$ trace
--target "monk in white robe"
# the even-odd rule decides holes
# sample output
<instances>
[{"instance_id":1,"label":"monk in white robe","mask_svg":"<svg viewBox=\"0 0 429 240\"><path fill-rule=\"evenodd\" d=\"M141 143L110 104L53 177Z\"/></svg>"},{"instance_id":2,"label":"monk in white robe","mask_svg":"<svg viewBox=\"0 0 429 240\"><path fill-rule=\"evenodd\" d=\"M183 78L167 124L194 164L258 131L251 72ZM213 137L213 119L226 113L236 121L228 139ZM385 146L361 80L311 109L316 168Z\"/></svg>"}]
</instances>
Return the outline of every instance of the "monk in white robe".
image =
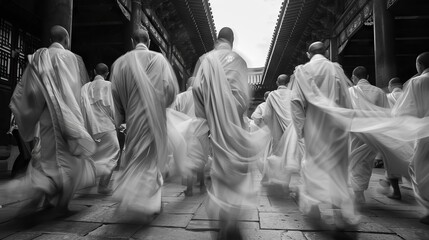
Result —
<instances>
[{"instance_id":1,"label":"monk in white robe","mask_svg":"<svg viewBox=\"0 0 429 240\"><path fill-rule=\"evenodd\" d=\"M253 124L254 124L259 128L260 128L266 125L264 122L263 116L265 111L266 105L267 104L266 101L269 95L270 91L266 91L264 94L264 102L260 103L256 108L252 114L251 117L252 121L253 119Z\"/></svg>"},{"instance_id":2,"label":"monk in white robe","mask_svg":"<svg viewBox=\"0 0 429 240\"><path fill-rule=\"evenodd\" d=\"M175 101L170 107L171 108L177 111L185 114L192 118L195 118L195 111L193 95L192 91L192 87L195 77L190 77L187 82L187 90L177 95ZM187 138L189 147L200 148L203 150L201 157L204 158L200 160L201 165L197 171L197 180L200 184L200 190L204 189L204 166L208 159L208 140L206 136L205 136L198 139L199 143L197 142L193 144L189 141L191 140ZM192 196L193 192L193 174L187 177L187 188L185 191L185 196ZM189 159L186 161L194 161ZM196 146L196 144L200 146Z\"/></svg>"},{"instance_id":3,"label":"monk in white robe","mask_svg":"<svg viewBox=\"0 0 429 240\"><path fill-rule=\"evenodd\" d=\"M163 181L161 173L167 161L167 142L166 109L173 101L178 89L173 70L163 55L149 50L149 36L147 30L139 29L134 32L132 38L135 49L127 53L116 60L112 67L111 81L112 85L112 92L115 105L117 126L126 122L127 132L125 139L125 149L121 159L121 166L123 170L118 181L118 186L114 193L114 197L120 201L118 210L131 214L135 213L137 217L144 221L150 220L153 214L161 211L161 188Z\"/></svg>"},{"instance_id":4,"label":"monk in white robe","mask_svg":"<svg viewBox=\"0 0 429 240\"><path fill-rule=\"evenodd\" d=\"M376 150L366 143L364 139L360 138L359 134L351 134L350 137L350 148L351 146L349 172L350 170L350 182L355 194L355 203L365 203L364 191L367 190L372 172L375 158L377 154ZM352 79L356 86L349 88L352 104L354 109L372 110L365 107L370 103L383 108L388 108L388 101L385 93L379 88L372 85L368 82L368 75L366 69L362 66L360 66L355 68L352 75ZM365 104L361 103L365 101Z\"/></svg>"},{"instance_id":5,"label":"monk in white robe","mask_svg":"<svg viewBox=\"0 0 429 240\"><path fill-rule=\"evenodd\" d=\"M402 89L403 85L399 78L394 78L389 81L388 88L390 93L387 94L387 98L389 103L389 105L391 108L395 105L398 100L402 95L403 94L403 90Z\"/></svg>"},{"instance_id":6,"label":"monk in white robe","mask_svg":"<svg viewBox=\"0 0 429 240\"><path fill-rule=\"evenodd\" d=\"M52 45L48 48L39 49L34 54L29 56L29 63L11 99L10 107L14 115L22 137L26 141L35 141L31 161L28 167L26 176L20 181L20 185L15 190L21 191L36 202L44 198L58 208L58 212L66 212L70 200L77 189L91 185L95 183L95 166L88 156L92 155L95 149L95 144L85 127L79 103L80 97L81 82L77 60L74 54L68 50L69 46L69 35L63 27L55 26L51 30Z\"/></svg>"},{"instance_id":7,"label":"monk in white robe","mask_svg":"<svg viewBox=\"0 0 429 240\"><path fill-rule=\"evenodd\" d=\"M98 186L98 193L110 193L111 189L108 187L113 171L116 166L120 153L120 149L114 119L115 112L110 82L105 80L109 73L107 65L100 63L96 65L94 81L84 84L81 90L81 106L87 129L95 141L97 146L96 152L92 157L95 163L97 171L97 174L100 178Z\"/></svg>"},{"instance_id":8,"label":"monk in white robe","mask_svg":"<svg viewBox=\"0 0 429 240\"><path fill-rule=\"evenodd\" d=\"M322 42L316 42L311 44L307 53L310 59L308 63L296 67L294 74L295 80L292 99L292 118L297 129L297 133L300 138L304 138L306 151L302 165L302 171L303 187L299 194L300 210L314 218L320 218L320 211L318 207L319 203L328 203L340 208L344 219L353 224L356 220L352 197L347 185L348 177L348 155L349 133L337 125L334 118L319 109L312 103L313 95L320 95L335 102L339 107L352 108L348 88L351 84L338 64L330 62L324 55L325 50Z\"/></svg>"},{"instance_id":9,"label":"monk in white robe","mask_svg":"<svg viewBox=\"0 0 429 240\"><path fill-rule=\"evenodd\" d=\"M193 88L196 116L206 119L209 127L211 136L210 141L213 152L213 161L210 175L211 175L212 184L208 191L210 199L208 206L209 214L218 215L220 219L219 239L242 239L238 229L236 220L243 205L247 205L249 201L253 203L256 196L252 189L252 180L249 171L249 164L255 161L265 148L269 135L256 136L262 132L251 133L245 129L243 115L247 111L249 100L249 93L247 79L247 64L236 52L232 51L233 33L230 28L221 28L214 49L200 58L199 65L196 69L195 81Z\"/></svg>"},{"instance_id":10,"label":"monk in white robe","mask_svg":"<svg viewBox=\"0 0 429 240\"><path fill-rule=\"evenodd\" d=\"M304 147L302 139L298 139L295 129L292 122L291 109L291 91L287 86L291 77L283 74L278 77L277 81L278 89L270 93L266 102L266 107L263 116L264 122L267 124L271 131L272 139L272 153L266 158L263 174L262 184L267 184L271 183L283 185L283 187L288 188L292 172L299 172L301 159L304 151Z\"/></svg>"},{"instance_id":11,"label":"monk in white robe","mask_svg":"<svg viewBox=\"0 0 429 240\"><path fill-rule=\"evenodd\" d=\"M429 117L429 52L426 52L419 55L416 60L416 66L419 76L412 78L409 82L404 92L392 110L392 114L395 116L412 116L418 118ZM414 192L418 202L424 207L425 211L424 216L421 220L422 223L429 224L429 137L424 137L417 140L415 146L410 166L410 173Z\"/></svg>"}]
</instances>

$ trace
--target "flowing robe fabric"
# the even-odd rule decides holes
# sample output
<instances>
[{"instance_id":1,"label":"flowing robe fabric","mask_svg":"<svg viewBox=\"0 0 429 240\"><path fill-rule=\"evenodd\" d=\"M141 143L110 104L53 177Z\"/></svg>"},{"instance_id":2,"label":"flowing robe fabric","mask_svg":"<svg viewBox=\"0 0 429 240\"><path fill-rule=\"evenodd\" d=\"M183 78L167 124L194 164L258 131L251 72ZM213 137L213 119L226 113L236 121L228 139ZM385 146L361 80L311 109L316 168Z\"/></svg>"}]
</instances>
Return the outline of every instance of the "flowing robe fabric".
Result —
<instances>
[{"instance_id":1,"label":"flowing robe fabric","mask_svg":"<svg viewBox=\"0 0 429 240\"><path fill-rule=\"evenodd\" d=\"M247 79L247 67L245 61L236 53L232 51L229 43L218 41L214 50L200 57L200 64L196 71L196 76L193 88L196 116L207 120L211 136L210 141L213 153L213 159L211 172L212 186L208 190L210 201L209 214L216 214L220 211L225 213L231 218L237 217L238 213L243 205L254 204L255 193L252 189L252 180L249 171L249 164L256 161L265 148L268 141L268 133L263 130L251 133L246 130L243 122L243 115L248 108L249 94Z\"/></svg>"},{"instance_id":2,"label":"flowing robe fabric","mask_svg":"<svg viewBox=\"0 0 429 240\"><path fill-rule=\"evenodd\" d=\"M312 95L320 95L330 100L339 106L346 108L352 108L348 89L350 83L339 65L331 62L321 55L314 55L308 64L297 66L294 73L295 77L292 100L292 118L297 129L298 136L304 138L306 150L302 167L303 188L300 195L300 209L305 213L310 212L310 207L322 203L329 203L341 208L345 216L354 217L354 212L353 203L351 199L351 194L347 186L348 174L348 132L341 126L337 126L335 118L321 110L314 103Z\"/></svg>"},{"instance_id":3,"label":"flowing robe fabric","mask_svg":"<svg viewBox=\"0 0 429 240\"><path fill-rule=\"evenodd\" d=\"M395 116L410 116L425 120L424 119L429 116L429 103L428 99L429 89L429 69L427 69L419 76L411 79L406 89L392 110L392 114ZM417 139L409 170L415 195L417 200L425 209L427 214L429 214L429 138L426 134L419 132L421 137Z\"/></svg>"},{"instance_id":4,"label":"flowing robe fabric","mask_svg":"<svg viewBox=\"0 0 429 240\"><path fill-rule=\"evenodd\" d=\"M396 103L398 99L402 96L403 92L403 90L399 88L394 88L391 93L387 94L387 98L389 103L389 106L392 108Z\"/></svg>"},{"instance_id":5,"label":"flowing robe fabric","mask_svg":"<svg viewBox=\"0 0 429 240\"><path fill-rule=\"evenodd\" d=\"M267 103L263 117L264 121L270 128L272 136L272 153L266 160L264 169L264 173L269 180L274 182L288 185L289 183L291 172L299 172L301 160L304 152L304 147L302 139L298 139L294 125L293 127L291 112L291 90L284 86L279 86L277 90L271 92L267 99Z\"/></svg>"},{"instance_id":6,"label":"flowing robe fabric","mask_svg":"<svg viewBox=\"0 0 429 240\"><path fill-rule=\"evenodd\" d=\"M350 144L351 148L349 169L350 173L350 182L354 191L362 191L367 190L372 172L374 160L377 154L376 150L366 143L364 139L365 137L357 133L355 134L351 133L350 136ZM366 79L360 79L356 86L349 88L352 104L354 109L361 109L372 110L367 107L368 103L384 108L388 108L388 101L385 93L380 89L371 85Z\"/></svg>"},{"instance_id":7,"label":"flowing robe fabric","mask_svg":"<svg viewBox=\"0 0 429 240\"><path fill-rule=\"evenodd\" d=\"M118 181L118 186L113 196L120 201L119 210L127 212L140 214L139 216L144 217L160 211L161 205L161 188L163 181L161 173L167 161L167 144L166 107L172 103L177 92L177 85L173 70L162 54L151 51L143 44L138 44L135 50L128 52L113 63L111 78L113 99L115 104L117 126L125 122L127 126L127 134L125 140L125 149L121 159L121 166L123 170Z\"/></svg>"},{"instance_id":8,"label":"flowing robe fabric","mask_svg":"<svg viewBox=\"0 0 429 240\"><path fill-rule=\"evenodd\" d=\"M194 100L191 86L186 91L177 95L175 100L167 112L168 125L169 129L169 136L170 136L176 139L183 139L183 143L178 142L170 144L174 150L172 155L176 155L173 162L174 166L172 169L175 169L184 176L188 176L192 174L192 170L203 168L208 159L209 149L209 144L207 136L208 127L205 119L196 118L195 113ZM186 153L180 153L185 145L186 145ZM186 157L177 157L182 154L186 155ZM176 136L175 132L181 135L180 136Z\"/></svg>"},{"instance_id":9,"label":"flowing robe fabric","mask_svg":"<svg viewBox=\"0 0 429 240\"><path fill-rule=\"evenodd\" d=\"M97 75L93 81L84 85L81 90L81 101L82 113L85 120L86 127L94 140L95 140L97 147L95 154L92 157L96 165L98 175L109 175L116 166L119 156L120 149L114 119L115 112L111 88L111 83L107 81L101 76Z\"/></svg>"},{"instance_id":10,"label":"flowing robe fabric","mask_svg":"<svg viewBox=\"0 0 429 240\"><path fill-rule=\"evenodd\" d=\"M251 118L256 126L260 127L258 128L265 126L264 119L263 120L263 115L265 111L266 105L268 103L264 102L263 102L258 105L253 113L252 112Z\"/></svg>"},{"instance_id":11,"label":"flowing robe fabric","mask_svg":"<svg viewBox=\"0 0 429 240\"><path fill-rule=\"evenodd\" d=\"M79 104L81 83L79 76L77 60L73 53L64 49L59 43L54 43L48 49L42 48L29 57L29 64L24 72L22 79L17 86L11 100L10 107L14 115L22 137L26 141L36 141L32 154L32 158L25 177L21 180L21 186L17 188L25 194L32 194L34 189L43 191L52 203L65 207L77 189L95 184L95 167L90 157L95 150L95 144L85 127ZM57 203L53 202L53 197L59 192L59 198Z\"/></svg>"}]
</instances>

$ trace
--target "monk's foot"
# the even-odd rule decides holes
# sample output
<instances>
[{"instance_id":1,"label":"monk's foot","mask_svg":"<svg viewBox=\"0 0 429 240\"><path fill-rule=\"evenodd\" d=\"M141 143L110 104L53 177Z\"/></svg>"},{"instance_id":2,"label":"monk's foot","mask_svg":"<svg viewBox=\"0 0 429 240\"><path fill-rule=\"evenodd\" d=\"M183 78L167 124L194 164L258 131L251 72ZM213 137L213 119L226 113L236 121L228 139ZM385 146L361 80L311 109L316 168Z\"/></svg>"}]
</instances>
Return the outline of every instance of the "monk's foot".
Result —
<instances>
[{"instance_id":1,"label":"monk's foot","mask_svg":"<svg viewBox=\"0 0 429 240\"><path fill-rule=\"evenodd\" d=\"M420 219L420 222L424 224L429 225L429 215L428 215L424 216L424 217Z\"/></svg>"},{"instance_id":2,"label":"monk's foot","mask_svg":"<svg viewBox=\"0 0 429 240\"><path fill-rule=\"evenodd\" d=\"M316 205L312 206L311 206L310 210L307 215L307 216L313 220L320 220L321 218L321 213L319 207Z\"/></svg>"},{"instance_id":3,"label":"monk's foot","mask_svg":"<svg viewBox=\"0 0 429 240\"><path fill-rule=\"evenodd\" d=\"M387 195L388 198L396 200L401 200L401 193L394 193Z\"/></svg>"}]
</instances>

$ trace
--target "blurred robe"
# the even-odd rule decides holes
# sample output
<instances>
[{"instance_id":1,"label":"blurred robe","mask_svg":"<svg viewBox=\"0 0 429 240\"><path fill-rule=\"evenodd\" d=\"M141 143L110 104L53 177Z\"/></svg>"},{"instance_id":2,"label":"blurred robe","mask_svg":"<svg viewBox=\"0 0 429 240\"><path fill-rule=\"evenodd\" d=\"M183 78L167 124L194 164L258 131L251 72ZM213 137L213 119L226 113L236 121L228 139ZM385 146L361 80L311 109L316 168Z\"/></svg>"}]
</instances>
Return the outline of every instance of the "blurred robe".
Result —
<instances>
[{"instance_id":1,"label":"blurred robe","mask_svg":"<svg viewBox=\"0 0 429 240\"><path fill-rule=\"evenodd\" d=\"M264 102L263 102L258 105L253 113L252 112L251 118L256 126L260 127L259 128L264 126L266 125L264 122L263 115L265 111L266 105L268 103Z\"/></svg>"},{"instance_id":2,"label":"blurred robe","mask_svg":"<svg viewBox=\"0 0 429 240\"><path fill-rule=\"evenodd\" d=\"M161 210L161 188L163 181L161 173L167 161L167 146L168 142L167 135L166 109L173 101L178 89L173 70L163 55L149 50L144 44L139 43L136 48L117 59L112 67L111 79L113 99L115 104L117 126L125 122L128 130L125 139L125 149L121 159L121 166L123 170L118 181L118 186L113 196L120 201L119 210L145 218Z\"/></svg>"},{"instance_id":3,"label":"blurred robe","mask_svg":"<svg viewBox=\"0 0 429 240\"><path fill-rule=\"evenodd\" d=\"M377 154L376 150L366 143L359 134L352 134L350 136L350 146L351 146L349 171L350 169L350 179L351 185L354 191L365 191L368 187L374 163L374 160ZM379 88L372 85L365 79L360 79L356 86L349 88L352 104L354 109L359 109L372 110L366 106L372 104L384 108L388 108L388 101L385 93Z\"/></svg>"},{"instance_id":4,"label":"blurred robe","mask_svg":"<svg viewBox=\"0 0 429 240\"><path fill-rule=\"evenodd\" d=\"M76 58L77 58L79 73L81 81L81 85L83 86L84 85L90 81L88 73L86 69L85 65L81 56L77 54L75 54Z\"/></svg>"},{"instance_id":5,"label":"blurred robe","mask_svg":"<svg viewBox=\"0 0 429 240\"><path fill-rule=\"evenodd\" d=\"M249 97L249 92L247 80L247 64L238 54L233 51L229 43L221 39L215 44L215 49L200 58L193 87L193 91L195 103L195 116L207 119L211 136L210 141L213 153L211 173L212 186L208 190L210 200L208 205L209 215L221 213L221 219L237 218L241 208L250 205L254 206L256 194L252 187L252 180L249 165L256 161L265 148L269 140L267 132L261 130L251 133L245 129L243 116L248 107Z\"/></svg>"},{"instance_id":6,"label":"blurred robe","mask_svg":"<svg viewBox=\"0 0 429 240\"><path fill-rule=\"evenodd\" d=\"M335 118L325 112L316 105L318 97L327 99L338 106L345 108L352 108L348 88L351 84L345 75L340 65L331 62L322 55L316 54L308 63L296 67L294 74L295 80L292 99L292 118L299 137L304 138L306 151L302 165L302 171L303 187L300 194L300 209L305 213L310 213L311 207L323 203L328 203L340 207L345 218L354 218L354 207L350 192L347 185L348 175L348 153L349 135L345 128L337 124Z\"/></svg>"},{"instance_id":7,"label":"blurred robe","mask_svg":"<svg viewBox=\"0 0 429 240\"><path fill-rule=\"evenodd\" d=\"M37 50L34 54L29 56L29 63L11 99L10 107L15 116L21 135L25 141L35 140L35 145L32 152L32 158L23 181L23 186L18 190L29 195L35 192L30 189L42 191L50 202L65 208L77 189L91 185L95 183L95 168L93 162L88 156L92 155L95 150L95 144L85 127L79 104L80 96L81 81L78 69L78 63L74 54L64 48L58 43L53 43L48 49L44 48ZM59 200L54 201L57 195Z\"/></svg>"},{"instance_id":8,"label":"blurred robe","mask_svg":"<svg viewBox=\"0 0 429 240\"><path fill-rule=\"evenodd\" d=\"M96 165L98 176L107 176L111 174L117 163L119 156L119 145L114 118L115 112L111 88L111 83L107 81L101 76L97 75L92 82L86 83L81 90L81 103L82 113L85 120L86 127L96 143L97 147L95 154L92 157Z\"/></svg>"},{"instance_id":9,"label":"blurred robe","mask_svg":"<svg viewBox=\"0 0 429 240\"><path fill-rule=\"evenodd\" d=\"M175 100L172 105L171 108L179 112L181 112L191 117L195 117L195 113L194 102L192 91L192 87L188 87L187 91L181 93L177 95Z\"/></svg>"},{"instance_id":10,"label":"blurred robe","mask_svg":"<svg viewBox=\"0 0 429 240\"><path fill-rule=\"evenodd\" d=\"M427 69L419 76L415 77L410 80L402 96L401 96L392 110L392 114L397 117L404 116L411 116L426 121L425 118L429 116L429 69ZM415 195L417 200L426 210L426 215L429 215L429 138L426 133L422 131L417 131L418 140L415 143L414 153L411 159L410 169L409 170ZM418 126L418 124L414 124L414 126Z\"/></svg>"},{"instance_id":11,"label":"blurred robe","mask_svg":"<svg viewBox=\"0 0 429 240\"><path fill-rule=\"evenodd\" d=\"M271 131L272 139L272 151L265 161L263 176L268 182L271 182L288 185L290 180L291 172L299 172L300 165L304 150L303 140L298 138L292 122L291 109L291 90L285 86L279 86L277 90L271 92L267 99L265 111L263 115L264 122L268 125Z\"/></svg>"},{"instance_id":12,"label":"blurred robe","mask_svg":"<svg viewBox=\"0 0 429 240\"><path fill-rule=\"evenodd\" d=\"M403 94L403 90L400 88L394 88L391 93L388 93L387 96L388 101L391 108L395 105L398 100L402 95Z\"/></svg>"}]
</instances>

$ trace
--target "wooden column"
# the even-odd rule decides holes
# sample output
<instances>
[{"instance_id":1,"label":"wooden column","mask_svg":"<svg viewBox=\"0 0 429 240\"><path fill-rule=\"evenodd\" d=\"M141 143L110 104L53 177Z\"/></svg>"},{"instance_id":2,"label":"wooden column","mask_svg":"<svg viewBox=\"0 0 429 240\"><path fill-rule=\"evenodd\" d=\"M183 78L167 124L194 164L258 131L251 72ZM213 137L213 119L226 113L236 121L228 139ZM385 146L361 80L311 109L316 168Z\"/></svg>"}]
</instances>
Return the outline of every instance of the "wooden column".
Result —
<instances>
[{"instance_id":1,"label":"wooden column","mask_svg":"<svg viewBox=\"0 0 429 240\"><path fill-rule=\"evenodd\" d=\"M338 38L334 37L330 39L330 46L329 50L330 60L333 62L338 62L338 52L337 39Z\"/></svg>"},{"instance_id":2,"label":"wooden column","mask_svg":"<svg viewBox=\"0 0 429 240\"><path fill-rule=\"evenodd\" d=\"M396 76L396 62L394 44L395 41L394 36L393 28L394 22L394 18L387 9L387 0L374 0L373 3L374 32L375 67L376 85L381 88L386 87L390 79Z\"/></svg>"},{"instance_id":3,"label":"wooden column","mask_svg":"<svg viewBox=\"0 0 429 240\"><path fill-rule=\"evenodd\" d=\"M130 21L131 27L131 33L140 28L141 24L142 14L142 5L141 0L132 0L131 13L131 17Z\"/></svg>"},{"instance_id":4,"label":"wooden column","mask_svg":"<svg viewBox=\"0 0 429 240\"><path fill-rule=\"evenodd\" d=\"M42 42L43 46L50 46L50 31L51 27L55 25L59 25L65 28L68 32L71 40L72 36L72 27L73 5L73 0L44 0L44 4L43 27L43 31Z\"/></svg>"}]
</instances>

